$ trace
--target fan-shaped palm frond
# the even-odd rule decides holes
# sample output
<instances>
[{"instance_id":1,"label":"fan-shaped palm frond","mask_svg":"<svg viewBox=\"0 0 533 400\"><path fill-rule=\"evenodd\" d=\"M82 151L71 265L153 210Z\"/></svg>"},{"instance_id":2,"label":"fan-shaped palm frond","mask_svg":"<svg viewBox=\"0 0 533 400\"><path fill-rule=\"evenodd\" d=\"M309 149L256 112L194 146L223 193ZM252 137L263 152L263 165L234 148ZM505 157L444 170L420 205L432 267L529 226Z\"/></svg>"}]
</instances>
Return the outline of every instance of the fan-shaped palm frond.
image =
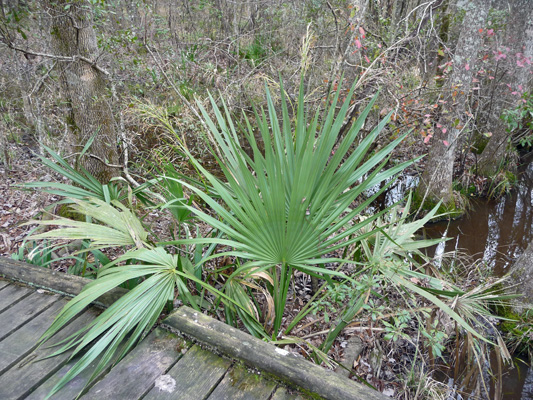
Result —
<instances>
[{"instance_id":1,"label":"fan-shaped palm frond","mask_svg":"<svg viewBox=\"0 0 533 400\"><path fill-rule=\"evenodd\" d=\"M65 159L51 149L44 145L41 145L52 159L50 160L43 156L38 155L42 163L53 171L70 180L74 184L69 184L58 182L44 182L46 181L24 183L23 187L28 188L37 188L49 193L69 198L62 202L68 202L68 199L78 199L97 198L108 203L114 200L123 200L127 197L127 193L120 189L119 185L115 182L111 182L107 184L102 184L91 174L86 170L82 168L78 170L69 165Z\"/></svg>"},{"instance_id":2,"label":"fan-shaped palm frond","mask_svg":"<svg viewBox=\"0 0 533 400\"><path fill-rule=\"evenodd\" d=\"M232 254L249 260L241 269L257 267L270 272L274 282L273 296L276 310L274 333L279 330L285 305L288 284L294 268L312 275L326 277L343 274L319 266L332 260L323 257L329 253L359 241L370 232L363 232L362 228L378 218L380 214L354 223L355 219L382 191L367 199L360 198L363 192L391 178L413 162L409 161L383 170L391 151L404 139L404 134L371 155L366 153L388 122L390 114L363 138L359 135L365 119L374 106L375 97L368 105L343 137L339 135L345 122L354 88L350 91L336 116L341 90L337 91L321 119L319 110L310 119L305 110L303 83L300 90L296 120L293 125L281 86L282 121L278 119L274 103L267 86L268 118L263 110L255 113L255 120L264 146L260 146L254 135L255 131L245 114L246 137L254 155L250 158L243 149L240 138L227 108L219 109L211 96L211 101L216 123L211 119L208 112L198 103L221 156L217 161L224 174L225 182L216 177L204 168L199 160L188 154L196 169L204 175L222 202L187 182L181 182L193 191L217 214L218 219L205 212L194 210L197 216L226 235L228 240L218 242L233 247ZM182 240L174 243L186 243L192 240Z\"/></svg>"},{"instance_id":3,"label":"fan-shaped palm frond","mask_svg":"<svg viewBox=\"0 0 533 400\"><path fill-rule=\"evenodd\" d=\"M411 259L415 255L423 259L427 258L420 250L437 244L445 240L444 238L422 240L415 238L416 232L420 230L423 226L434 218L440 216L436 215L441 204L439 203L422 218L408 222L412 195L408 194L405 204L398 204L391 207L388 215L377 219L363 229L363 231L374 233L361 241L361 245L364 255L365 260L370 263L379 263L383 260L390 258L401 259Z\"/></svg>"},{"instance_id":4,"label":"fan-shaped palm frond","mask_svg":"<svg viewBox=\"0 0 533 400\"><path fill-rule=\"evenodd\" d=\"M189 260L179 255L169 254L164 248L148 242L148 235L137 216L118 202L107 203L97 199L83 200L73 199L75 211L90 218L96 222L80 222L63 218L53 221L36 221L43 225L59 225L63 227L36 235L33 239L91 239L91 249L118 246L133 246L134 248L99 269L97 278L67 304L41 338L40 343L47 341L84 309L108 291L128 281L137 280L142 281L88 325L60 343L60 347L52 356L73 349L72 357L80 354L81 358L53 389L49 397L98 358L97 367L93 374L93 379L111 362L117 362L153 326L167 302L172 301L176 293L183 302L199 310L198 298L190 291L190 287L205 290L224 303L228 308L236 309L248 328L256 332L258 336L265 335L250 306L249 299L239 297L231 298L196 276L193 266Z\"/></svg>"},{"instance_id":5,"label":"fan-shaped palm frond","mask_svg":"<svg viewBox=\"0 0 533 400\"><path fill-rule=\"evenodd\" d=\"M74 212L88 217L101 223L84 222L65 218L57 218L53 220L33 220L25 224L36 224L46 226L63 226L57 229L30 236L34 239L63 239L67 240L86 239L91 240L91 246L84 251L111 247L124 246L151 247L147 240L148 234L137 217L125 206L117 201L113 201L111 205L94 197L86 200L70 199L74 204L71 208Z\"/></svg>"}]
</instances>

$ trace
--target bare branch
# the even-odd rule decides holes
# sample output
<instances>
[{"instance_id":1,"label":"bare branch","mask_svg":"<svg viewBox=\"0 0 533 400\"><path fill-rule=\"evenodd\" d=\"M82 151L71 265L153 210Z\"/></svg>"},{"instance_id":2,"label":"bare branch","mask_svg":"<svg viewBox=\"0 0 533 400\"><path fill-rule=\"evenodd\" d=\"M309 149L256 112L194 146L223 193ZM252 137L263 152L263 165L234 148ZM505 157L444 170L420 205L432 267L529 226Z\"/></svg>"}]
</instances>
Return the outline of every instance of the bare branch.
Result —
<instances>
[{"instance_id":1,"label":"bare branch","mask_svg":"<svg viewBox=\"0 0 533 400\"><path fill-rule=\"evenodd\" d=\"M124 167L121 165L109 164L101 158L93 154L90 153L86 154L90 157L95 159L99 161L109 168L114 168L121 169Z\"/></svg>"},{"instance_id":2,"label":"bare branch","mask_svg":"<svg viewBox=\"0 0 533 400\"><path fill-rule=\"evenodd\" d=\"M53 59L60 61L69 61L67 62L83 61L91 65L95 69L107 76L111 76L108 71L96 64L96 61L93 61L85 57L80 55L76 55L71 57L67 56L56 55L48 53L43 53L21 48L10 42L5 44L10 48L28 55L37 56Z\"/></svg>"}]
</instances>

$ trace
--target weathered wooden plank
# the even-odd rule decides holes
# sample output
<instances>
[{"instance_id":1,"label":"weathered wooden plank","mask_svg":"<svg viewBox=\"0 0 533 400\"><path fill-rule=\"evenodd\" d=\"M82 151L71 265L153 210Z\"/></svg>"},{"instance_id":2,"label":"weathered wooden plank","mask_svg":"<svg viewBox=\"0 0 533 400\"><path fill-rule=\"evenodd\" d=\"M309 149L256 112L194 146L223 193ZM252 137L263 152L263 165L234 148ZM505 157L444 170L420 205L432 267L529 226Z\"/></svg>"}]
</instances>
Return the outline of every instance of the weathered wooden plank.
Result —
<instances>
[{"instance_id":1,"label":"weathered wooden plank","mask_svg":"<svg viewBox=\"0 0 533 400\"><path fill-rule=\"evenodd\" d=\"M0 290L7 286L9 282L5 280L0 280Z\"/></svg>"},{"instance_id":2,"label":"weathered wooden plank","mask_svg":"<svg viewBox=\"0 0 533 400\"><path fill-rule=\"evenodd\" d=\"M35 292L26 297L10 308L0 314L0 340L1 340L24 324L52 304L60 299L59 295L41 294Z\"/></svg>"},{"instance_id":3,"label":"weathered wooden plank","mask_svg":"<svg viewBox=\"0 0 533 400\"><path fill-rule=\"evenodd\" d=\"M0 377L0 399L4 400L19 399L24 399L30 392L58 370L66 363L70 353L65 353L51 358L39 360L53 353L57 348L49 348L41 347L31 353L8 370ZM63 339L80 329L96 317L98 311L94 309L89 309L58 333L56 341ZM41 361L31 362L35 360Z\"/></svg>"},{"instance_id":4,"label":"weathered wooden plank","mask_svg":"<svg viewBox=\"0 0 533 400\"><path fill-rule=\"evenodd\" d=\"M100 360L100 357L94 361L78 375L67 383L66 385L53 396L53 399L62 399L60 400L74 399L91 388L87 386ZM45 398L60 380L75 364L79 360L80 356L78 356L67 363L58 371L44 382L33 392L24 399L26 400L41 400ZM103 378L108 373L111 368L111 365L104 369L98 376L96 376L91 384Z\"/></svg>"},{"instance_id":5,"label":"weathered wooden plank","mask_svg":"<svg viewBox=\"0 0 533 400\"><path fill-rule=\"evenodd\" d=\"M363 400L385 400L389 398L380 393L332 372L324 369L284 350L262 341L212 318L187 307L182 307L170 315L164 322L170 328L181 332L207 345L232 358L238 359L250 366L267 372L290 384L299 386L313 394L317 394L327 399L336 400L342 399Z\"/></svg>"},{"instance_id":6,"label":"weathered wooden plank","mask_svg":"<svg viewBox=\"0 0 533 400\"><path fill-rule=\"evenodd\" d=\"M157 378L166 372L181 356L181 351L186 345L185 341L172 333L160 328L157 328L148 336L120 362L100 381L95 385L81 398L85 400L125 399L132 400L139 399L149 391Z\"/></svg>"},{"instance_id":7,"label":"weathered wooden plank","mask_svg":"<svg viewBox=\"0 0 533 400\"><path fill-rule=\"evenodd\" d=\"M51 398L54 399L71 400L76 398L82 391L90 378L90 373L87 373L88 370L93 371L96 367L98 361L95 361L85 370L79 375L73 379ZM62 368L44 382L32 393L25 397L25 400L41 400L45 398L59 381L72 367L79 358L76 358L62 367Z\"/></svg>"},{"instance_id":8,"label":"weathered wooden plank","mask_svg":"<svg viewBox=\"0 0 533 400\"><path fill-rule=\"evenodd\" d=\"M36 342L45 331L51 324L55 317L66 303L65 299L52 304L52 306L0 342L0 375L15 363L23 358L36 347Z\"/></svg>"},{"instance_id":9,"label":"weathered wooden plank","mask_svg":"<svg viewBox=\"0 0 533 400\"><path fill-rule=\"evenodd\" d=\"M0 295L0 312L4 311L21 299L26 296L33 292L28 288L16 285L10 285L3 290Z\"/></svg>"},{"instance_id":10,"label":"weathered wooden plank","mask_svg":"<svg viewBox=\"0 0 533 400\"><path fill-rule=\"evenodd\" d=\"M154 387L143 400L168 400L172 399L189 400L201 400L206 399L223 377L225 373L231 365L230 361L218 356L195 345L190 349L187 352L169 372L157 379Z\"/></svg>"},{"instance_id":11,"label":"weathered wooden plank","mask_svg":"<svg viewBox=\"0 0 533 400\"><path fill-rule=\"evenodd\" d=\"M250 372L242 366L236 366L228 371L224 378L208 398L214 400L268 400L276 387L276 383L265 379L259 375Z\"/></svg>"},{"instance_id":12,"label":"weathered wooden plank","mask_svg":"<svg viewBox=\"0 0 533 400\"><path fill-rule=\"evenodd\" d=\"M45 268L39 267L0 256L0 275L10 280L19 281L29 285L46 289L61 294L72 296L79 294L86 284L90 283L91 280L77 276L55 271ZM121 288L115 288L99 298L95 303L108 307L128 291Z\"/></svg>"},{"instance_id":13,"label":"weathered wooden plank","mask_svg":"<svg viewBox=\"0 0 533 400\"><path fill-rule=\"evenodd\" d=\"M279 387L275 392L271 399L272 400L304 400L309 398L301 394L294 394L290 393L287 389L283 387Z\"/></svg>"}]
</instances>

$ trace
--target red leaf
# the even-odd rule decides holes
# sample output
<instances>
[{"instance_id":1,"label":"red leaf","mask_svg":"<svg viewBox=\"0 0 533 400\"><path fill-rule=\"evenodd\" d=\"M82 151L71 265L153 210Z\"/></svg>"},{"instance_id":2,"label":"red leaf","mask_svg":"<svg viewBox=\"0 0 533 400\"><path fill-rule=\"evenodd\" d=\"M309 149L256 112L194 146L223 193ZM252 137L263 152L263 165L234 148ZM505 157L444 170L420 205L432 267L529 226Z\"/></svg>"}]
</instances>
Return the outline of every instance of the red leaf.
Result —
<instances>
[{"instance_id":1,"label":"red leaf","mask_svg":"<svg viewBox=\"0 0 533 400\"><path fill-rule=\"evenodd\" d=\"M359 50L362 46L361 42L357 39L355 39L355 43L358 49L359 47Z\"/></svg>"},{"instance_id":2,"label":"red leaf","mask_svg":"<svg viewBox=\"0 0 533 400\"><path fill-rule=\"evenodd\" d=\"M494 52L495 56L495 60L497 61L501 59L506 59L507 55L500 51L496 51L498 52Z\"/></svg>"},{"instance_id":3,"label":"red leaf","mask_svg":"<svg viewBox=\"0 0 533 400\"><path fill-rule=\"evenodd\" d=\"M359 27L359 31L363 39L365 38L365 32L363 28L361 27Z\"/></svg>"},{"instance_id":4,"label":"red leaf","mask_svg":"<svg viewBox=\"0 0 533 400\"><path fill-rule=\"evenodd\" d=\"M370 63L370 60L369 59L366 55L364 56L367 63Z\"/></svg>"},{"instance_id":5,"label":"red leaf","mask_svg":"<svg viewBox=\"0 0 533 400\"><path fill-rule=\"evenodd\" d=\"M477 31L479 31L479 33L483 33L483 29L481 28Z\"/></svg>"}]
</instances>

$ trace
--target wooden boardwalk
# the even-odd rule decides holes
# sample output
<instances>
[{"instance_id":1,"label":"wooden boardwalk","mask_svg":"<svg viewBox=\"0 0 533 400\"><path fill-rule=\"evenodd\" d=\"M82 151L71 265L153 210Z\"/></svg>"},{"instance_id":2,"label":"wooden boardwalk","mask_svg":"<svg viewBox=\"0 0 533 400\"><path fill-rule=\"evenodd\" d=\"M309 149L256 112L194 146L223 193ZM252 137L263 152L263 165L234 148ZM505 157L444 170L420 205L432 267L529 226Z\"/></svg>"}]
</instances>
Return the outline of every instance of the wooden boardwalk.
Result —
<instances>
[{"instance_id":1,"label":"wooden boardwalk","mask_svg":"<svg viewBox=\"0 0 533 400\"><path fill-rule=\"evenodd\" d=\"M377 400L385 398L380 394L318 367L302 359L186 307L182 307L169 316L162 325L155 329L122 360L111 369L103 372L95 383L82 393L81 399L181 399L185 400L214 399L246 399L271 400L316 398ZM68 300L65 295L70 287L74 295L83 281L76 277L56 275L46 270L0 258L0 399L42 399L70 368L76 360L68 360L68 354L42 359L53 352L54 348L36 348L35 343ZM80 394L92 373L87 369L55 395L52 399L73 399ZM75 332L97 316L100 310L93 306L81 314L57 335L57 341ZM39 287L53 289L55 280L61 280L61 295ZM28 277L33 277L32 287L13 280L30 282ZM104 300L103 304L113 301L112 297ZM45 279L45 283L34 282Z\"/></svg>"}]
</instances>

